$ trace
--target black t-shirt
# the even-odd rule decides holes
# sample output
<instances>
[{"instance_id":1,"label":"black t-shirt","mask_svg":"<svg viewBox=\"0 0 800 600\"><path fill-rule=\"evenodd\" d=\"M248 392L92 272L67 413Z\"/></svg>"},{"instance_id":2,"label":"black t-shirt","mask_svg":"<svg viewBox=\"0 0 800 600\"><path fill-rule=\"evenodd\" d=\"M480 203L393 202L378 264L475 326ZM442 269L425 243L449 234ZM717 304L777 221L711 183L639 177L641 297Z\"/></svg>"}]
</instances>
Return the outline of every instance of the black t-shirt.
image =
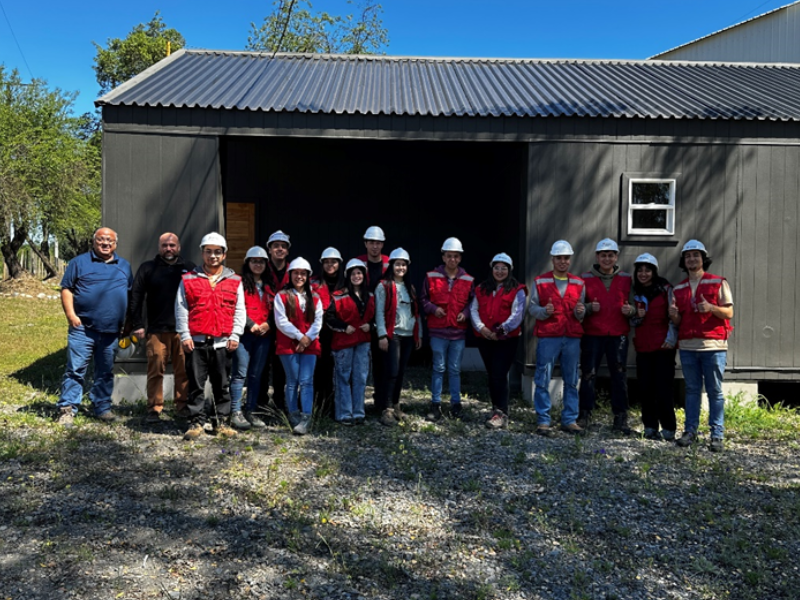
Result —
<instances>
[{"instance_id":1,"label":"black t-shirt","mask_svg":"<svg viewBox=\"0 0 800 600\"><path fill-rule=\"evenodd\" d=\"M368 283L370 292L373 293L383 275L383 262L381 261L375 262L367 261L368 273Z\"/></svg>"}]
</instances>

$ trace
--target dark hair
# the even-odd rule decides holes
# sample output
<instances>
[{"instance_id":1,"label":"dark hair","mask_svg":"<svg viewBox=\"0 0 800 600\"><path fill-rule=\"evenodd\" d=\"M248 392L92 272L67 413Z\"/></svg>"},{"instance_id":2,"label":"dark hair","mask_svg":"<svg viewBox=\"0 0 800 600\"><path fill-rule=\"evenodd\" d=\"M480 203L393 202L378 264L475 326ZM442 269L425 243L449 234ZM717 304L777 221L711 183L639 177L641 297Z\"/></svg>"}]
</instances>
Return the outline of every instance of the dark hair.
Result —
<instances>
[{"instance_id":1,"label":"dark hair","mask_svg":"<svg viewBox=\"0 0 800 600\"><path fill-rule=\"evenodd\" d=\"M505 264L509 267L509 274L499 287L502 288L503 292L507 293L519 286L519 282L512 276L513 267L502 261L496 261L492 263L492 270L498 262ZM497 289L498 284L494 278L491 271L489 277L477 286L487 294L493 293Z\"/></svg>"},{"instance_id":2,"label":"dark hair","mask_svg":"<svg viewBox=\"0 0 800 600\"><path fill-rule=\"evenodd\" d=\"M406 273L403 278L403 283L405 284L411 299L411 307L412 315L417 316L417 297L415 288L410 280L410 263L405 259L399 259L404 261L408 264ZM382 278L383 281L394 282L394 264L397 259L391 259L388 264L388 266Z\"/></svg>"},{"instance_id":3,"label":"dark hair","mask_svg":"<svg viewBox=\"0 0 800 600\"><path fill-rule=\"evenodd\" d=\"M313 322L316 310L311 286L310 273L304 284L303 293L306 300L306 304L304 314L305 319L308 323ZM287 294L288 301L286 304L286 312L287 316L290 320L295 317L297 304L293 294ZM291 291L295 288L291 280L284 286L283 290Z\"/></svg>"},{"instance_id":4,"label":"dark hair","mask_svg":"<svg viewBox=\"0 0 800 600\"><path fill-rule=\"evenodd\" d=\"M658 275L658 268L649 263L635 263L634 267L633 286L634 294L643 296L649 300L651 300L662 293L666 292L671 286L669 282L664 278ZM645 286L640 283L636 275L640 267L646 267L653 271L653 280L651 286Z\"/></svg>"},{"instance_id":5,"label":"dark hair","mask_svg":"<svg viewBox=\"0 0 800 600\"><path fill-rule=\"evenodd\" d=\"M344 270L342 267L342 260L338 259L333 259L338 261L339 267L335 275L335 279L332 283L334 284L333 291L339 290L345 288L345 281ZM327 285L329 281L323 268L320 268L319 275L314 278L317 281L322 285Z\"/></svg>"},{"instance_id":6,"label":"dark hair","mask_svg":"<svg viewBox=\"0 0 800 600\"><path fill-rule=\"evenodd\" d=\"M249 262L251 259L249 258L244 260L241 273L243 289L246 293L251 294L257 293L257 286L254 274L250 268ZM267 267L265 264L264 276L267 272ZM262 275L262 283L266 285L266 283ZM261 259L264 260L268 263L268 259Z\"/></svg>"},{"instance_id":7,"label":"dark hair","mask_svg":"<svg viewBox=\"0 0 800 600\"><path fill-rule=\"evenodd\" d=\"M351 296L355 296L355 288L350 278L350 272L356 269L360 270L364 277L362 283L359 287L361 288L362 296L366 297L369 293L369 287L366 280L367 276L367 272L366 269L360 266L354 266L348 271L346 271L345 286Z\"/></svg>"},{"instance_id":8,"label":"dark hair","mask_svg":"<svg viewBox=\"0 0 800 600\"><path fill-rule=\"evenodd\" d=\"M703 257L703 270L706 271L712 263L712 259L708 257L708 255L704 252L700 251ZM679 262L679 267L683 272L689 273L685 265L684 253L682 253Z\"/></svg>"}]
</instances>

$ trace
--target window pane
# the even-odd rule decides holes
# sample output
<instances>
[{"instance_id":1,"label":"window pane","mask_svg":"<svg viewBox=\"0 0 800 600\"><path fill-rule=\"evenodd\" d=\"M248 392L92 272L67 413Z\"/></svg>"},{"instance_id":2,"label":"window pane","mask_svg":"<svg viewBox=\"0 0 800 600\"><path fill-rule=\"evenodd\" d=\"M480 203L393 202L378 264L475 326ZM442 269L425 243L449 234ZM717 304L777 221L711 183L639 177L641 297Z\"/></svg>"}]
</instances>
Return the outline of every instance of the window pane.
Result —
<instances>
[{"instance_id":1,"label":"window pane","mask_svg":"<svg viewBox=\"0 0 800 600\"><path fill-rule=\"evenodd\" d=\"M634 229L666 229L667 225L667 210L634 210L632 213L632 224Z\"/></svg>"},{"instance_id":2,"label":"window pane","mask_svg":"<svg viewBox=\"0 0 800 600\"><path fill-rule=\"evenodd\" d=\"M670 199L670 192L671 182L632 182L632 204L671 204Z\"/></svg>"}]
</instances>

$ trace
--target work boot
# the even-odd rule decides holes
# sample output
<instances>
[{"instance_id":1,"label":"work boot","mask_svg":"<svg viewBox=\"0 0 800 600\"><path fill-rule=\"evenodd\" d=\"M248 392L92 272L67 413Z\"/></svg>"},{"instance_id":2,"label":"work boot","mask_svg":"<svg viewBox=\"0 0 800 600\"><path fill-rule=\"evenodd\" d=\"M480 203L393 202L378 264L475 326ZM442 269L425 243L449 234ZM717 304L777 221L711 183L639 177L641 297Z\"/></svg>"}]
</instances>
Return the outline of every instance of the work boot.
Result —
<instances>
[{"instance_id":1,"label":"work boot","mask_svg":"<svg viewBox=\"0 0 800 600\"><path fill-rule=\"evenodd\" d=\"M562 431L571 435L582 436L585 434L585 430L579 426L576 422L560 426Z\"/></svg>"},{"instance_id":2,"label":"work boot","mask_svg":"<svg viewBox=\"0 0 800 600\"><path fill-rule=\"evenodd\" d=\"M234 428L242 430L247 430L251 428L251 423L246 419L241 411L236 411L231 414L230 421L231 424Z\"/></svg>"},{"instance_id":3,"label":"work boot","mask_svg":"<svg viewBox=\"0 0 800 600\"><path fill-rule=\"evenodd\" d=\"M59 410L59 414L56 421L58 425L60 425L65 428L70 428L74 426L74 419L73 410L71 406L61 407Z\"/></svg>"},{"instance_id":4,"label":"work boot","mask_svg":"<svg viewBox=\"0 0 800 600\"><path fill-rule=\"evenodd\" d=\"M217 435L223 437L233 437L237 435L236 430L229 426L227 423L221 421L214 423L213 432Z\"/></svg>"},{"instance_id":5,"label":"work boot","mask_svg":"<svg viewBox=\"0 0 800 600\"><path fill-rule=\"evenodd\" d=\"M632 429L628 425L628 417L627 412L623 412L614 415L612 431L627 436L633 433Z\"/></svg>"},{"instance_id":6,"label":"work boot","mask_svg":"<svg viewBox=\"0 0 800 600\"><path fill-rule=\"evenodd\" d=\"M585 410L580 410L578 418L576 422L578 426L585 430L589 429L591 422L591 411Z\"/></svg>"},{"instance_id":7,"label":"work boot","mask_svg":"<svg viewBox=\"0 0 800 600\"><path fill-rule=\"evenodd\" d=\"M441 407L441 403L437 403L431 402L429 410L425 418L426 421L433 422L439 421L443 416L442 408Z\"/></svg>"},{"instance_id":8,"label":"work boot","mask_svg":"<svg viewBox=\"0 0 800 600\"><path fill-rule=\"evenodd\" d=\"M204 431L203 425L199 423L194 423L190 425L182 438L187 441L192 441L196 439L202 435Z\"/></svg>"},{"instance_id":9,"label":"work boot","mask_svg":"<svg viewBox=\"0 0 800 600\"><path fill-rule=\"evenodd\" d=\"M400 404L401 403L398 403L393 405L393 411L395 419L399 422L405 419L407 415L401 411Z\"/></svg>"},{"instance_id":10,"label":"work boot","mask_svg":"<svg viewBox=\"0 0 800 600\"><path fill-rule=\"evenodd\" d=\"M386 408L382 413L380 419L381 424L391 427L392 426L397 425L397 420L394 413L393 409Z\"/></svg>"},{"instance_id":11,"label":"work boot","mask_svg":"<svg viewBox=\"0 0 800 600\"><path fill-rule=\"evenodd\" d=\"M144 424L155 424L160 423L161 419L161 413L157 411L152 410L148 411L144 419Z\"/></svg>"},{"instance_id":12,"label":"work boot","mask_svg":"<svg viewBox=\"0 0 800 600\"><path fill-rule=\"evenodd\" d=\"M253 428L258 429L265 428L266 424L259 416L252 412L245 411L244 415L247 420Z\"/></svg>"},{"instance_id":13,"label":"work boot","mask_svg":"<svg viewBox=\"0 0 800 600\"><path fill-rule=\"evenodd\" d=\"M116 421L117 417L110 409L96 416L97 419L102 422L109 423Z\"/></svg>"},{"instance_id":14,"label":"work boot","mask_svg":"<svg viewBox=\"0 0 800 600\"><path fill-rule=\"evenodd\" d=\"M463 409L462 405L459 401L458 403L451 404L450 412L450 416L452 419L461 420L463 417Z\"/></svg>"}]
</instances>

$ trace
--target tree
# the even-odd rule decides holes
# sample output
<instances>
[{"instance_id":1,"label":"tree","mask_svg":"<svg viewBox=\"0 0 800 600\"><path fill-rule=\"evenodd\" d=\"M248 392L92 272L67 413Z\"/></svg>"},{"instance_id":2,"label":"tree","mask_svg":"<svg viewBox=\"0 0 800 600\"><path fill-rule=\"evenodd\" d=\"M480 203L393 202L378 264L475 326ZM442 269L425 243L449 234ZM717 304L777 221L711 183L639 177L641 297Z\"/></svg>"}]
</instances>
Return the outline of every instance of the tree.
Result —
<instances>
[{"instance_id":1,"label":"tree","mask_svg":"<svg viewBox=\"0 0 800 600\"><path fill-rule=\"evenodd\" d=\"M309 0L276 0L272 5L276 7L259 28L252 22L247 46L248 50L271 52L335 53L352 54L374 54L380 52L388 43L388 32L383 26L382 17L383 9L380 4L370 4L366 2L360 4L357 18L352 14L343 17L329 14L325 12L312 13L312 6Z\"/></svg>"},{"instance_id":2,"label":"tree","mask_svg":"<svg viewBox=\"0 0 800 600\"><path fill-rule=\"evenodd\" d=\"M75 95L47 88L46 83L38 79L28 84L23 83L17 71L8 72L0 64L0 251L13 279L24 273L17 254L25 242L41 257L51 277L56 271L49 262L49 242L52 237L68 242L70 233L88 238L100 220L99 152L97 147L80 137L81 120L71 116ZM41 239L37 244L32 238Z\"/></svg>"},{"instance_id":3,"label":"tree","mask_svg":"<svg viewBox=\"0 0 800 600\"><path fill-rule=\"evenodd\" d=\"M143 71L168 55L168 51L173 52L185 46L185 39L177 30L167 27L157 10L154 16L149 23L136 25L125 39L108 38L106 49L93 41L96 51L94 70L103 95Z\"/></svg>"}]
</instances>

